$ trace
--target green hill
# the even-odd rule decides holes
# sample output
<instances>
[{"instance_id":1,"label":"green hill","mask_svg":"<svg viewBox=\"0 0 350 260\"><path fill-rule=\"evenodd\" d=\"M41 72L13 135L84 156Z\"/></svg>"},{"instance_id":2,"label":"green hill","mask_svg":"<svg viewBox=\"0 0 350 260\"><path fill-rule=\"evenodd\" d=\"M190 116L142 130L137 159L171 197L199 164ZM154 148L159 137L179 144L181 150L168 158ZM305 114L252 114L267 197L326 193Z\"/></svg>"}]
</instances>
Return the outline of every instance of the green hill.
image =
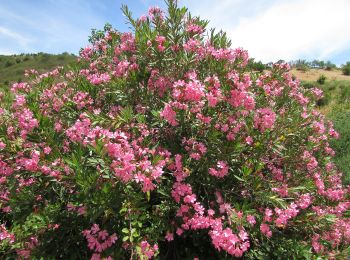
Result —
<instances>
[{"instance_id":1,"label":"green hill","mask_svg":"<svg viewBox=\"0 0 350 260\"><path fill-rule=\"evenodd\" d=\"M27 69L34 69L42 73L50 70L58 66L66 65L72 62L76 59L75 55L66 52L61 54L50 54L39 52L41 53L33 54L7 55L0 55L0 89L8 86L14 82L19 82L24 80L24 71Z\"/></svg>"}]
</instances>

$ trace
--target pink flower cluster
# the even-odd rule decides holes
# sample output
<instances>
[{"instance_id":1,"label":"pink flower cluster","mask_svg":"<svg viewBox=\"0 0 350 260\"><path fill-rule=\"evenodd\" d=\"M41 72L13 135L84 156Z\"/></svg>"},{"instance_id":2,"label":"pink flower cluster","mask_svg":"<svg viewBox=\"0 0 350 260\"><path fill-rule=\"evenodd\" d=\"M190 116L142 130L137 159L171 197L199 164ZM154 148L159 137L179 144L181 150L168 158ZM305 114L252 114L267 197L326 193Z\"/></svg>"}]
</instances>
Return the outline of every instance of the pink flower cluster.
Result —
<instances>
[{"instance_id":1,"label":"pink flower cluster","mask_svg":"<svg viewBox=\"0 0 350 260\"><path fill-rule=\"evenodd\" d=\"M117 240L118 239L115 233L111 235L110 236L106 230L101 230L98 224L93 224L93 225L90 230L84 230L82 233L87 240L89 249L94 252L91 259L93 260L97 260L101 259L101 255L104 251L112 246Z\"/></svg>"},{"instance_id":2,"label":"pink flower cluster","mask_svg":"<svg viewBox=\"0 0 350 260\"><path fill-rule=\"evenodd\" d=\"M163 168L166 164L170 153L164 150L151 150L147 148L143 148L135 141L130 143L126 134L118 131L114 132L98 127L92 128L90 120L83 115L81 115L81 120L77 120L75 124L66 130L66 134L72 142L82 143L84 145L96 145L96 139L101 138L104 142L104 146L108 155L113 160L110 166L116 177L125 183L132 181L142 184L142 191L145 192L155 190L156 185L163 173ZM159 160L156 164L152 164L151 159L152 157L157 155L164 159Z\"/></svg>"},{"instance_id":3,"label":"pink flower cluster","mask_svg":"<svg viewBox=\"0 0 350 260\"><path fill-rule=\"evenodd\" d=\"M157 36L155 40L156 41L158 45L157 44L157 49L161 52L163 52L165 49L164 43L166 42L166 38L163 36Z\"/></svg>"},{"instance_id":4,"label":"pink flower cluster","mask_svg":"<svg viewBox=\"0 0 350 260\"><path fill-rule=\"evenodd\" d=\"M71 203L68 203L67 206L67 210L70 211L75 211L79 214L77 215L86 215L87 211L86 207L84 205L80 205L76 206Z\"/></svg>"},{"instance_id":5,"label":"pink flower cluster","mask_svg":"<svg viewBox=\"0 0 350 260\"><path fill-rule=\"evenodd\" d=\"M205 95L205 87L200 81L196 79L197 75L195 73L191 73L189 76L191 80L190 82L186 83L182 80L178 81L174 83L173 88L172 95L175 100L185 102L199 102Z\"/></svg>"},{"instance_id":6,"label":"pink flower cluster","mask_svg":"<svg viewBox=\"0 0 350 260\"><path fill-rule=\"evenodd\" d=\"M74 96L73 98L73 102L76 104L78 109L80 110L85 107L87 107L93 104L93 100L92 99L87 92L82 92L78 91Z\"/></svg>"},{"instance_id":7,"label":"pink flower cluster","mask_svg":"<svg viewBox=\"0 0 350 260\"><path fill-rule=\"evenodd\" d=\"M194 159L195 160L200 160L203 155L207 152L207 147L201 142L194 140L196 139L191 138L189 139L183 138L182 143L183 144L186 151L189 152L190 158Z\"/></svg>"},{"instance_id":8,"label":"pink flower cluster","mask_svg":"<svg viewBox=\"0 0 350 260\"><path fill-rule=\"evenodd\" d=\"M171 84L171 82L169 78L165 76L159 74L159 70L152 69L151 74L148 80L148 84L147 85L150 90L155 92L156 93L161 97L163 97L166 91L170 88Z\"/></svg>"},{"instance_id":9,"label":"pink flower cluster","mask_svg":"<svg viewBox=\"0 0 350 260\"><path fill-rule=\"evenodd\" d=\"M214 168L209 168L209 174L218 178L222 178L226 176L228 172L229 168L226 162L224 161L219 161L218 160L216 169Z\"/></svg>"},{"instance_id":10,"label":"pink flower cluster","mask_svg":"<svg viewBox=\"0 0 350 260\"><path fill-rule=\"evenodd\" d=\"M20 91L27 93L31 90L31 86L27 83L25 82L22 82L18 83L14 83L11 88L11 92L16 93L18 93Z\"/></svg>"},{"instance_id":11,"label":"pink flower cluster","mask_svg":"<svg viewBox=\"0 0 350 260\"><path fill-rule=\"evenodd\" d=\"M15 242L15 235L7 231L7 230L4 224L1 224L0 227L0 241L5 240L7 240L10 244L11 242L11 244Z\"/></svg>"},{"instance_id":12,"label":"pink flower cluster","mask_svg":"<svg viewBox=\"0 0 350 260\"><path fill-rule=\"evenodd\" d=\"M240 258L244 252L248 250L250 246L248 234L241 225L238 228L238 234L234 234L230 228L223 228L225 216L214 218L215 212L213 209L206 210L201 203L197 201L197 196L193 194L191 185L184 183L184 181L188 176L184 170L181 162L182 158L181 155L175 155L175 164L169 167L174 170L174 176L176 177L176 181L173 186L172 196L177 203L181 203L181 198L183 202L178 209L176 216L181 218L183 222L180 229L179 227L176 232L180 236L182 235L184 230L190 230L209 229L208 233L212 240L214 247L219 250L224 250L229 254ZM231 210L229 205L223 203L222 198L219 201L222 206L228 209L223 212L228 212L230 217L234 210ZM254 221L251 217L250 221Z\"/></svg>"},{"instance_id":13,"label":"pink flower cluster","mask_svg":"<svg viewBox=\"0 0 350 260\"><path fill-rule=\"evenodd\" d=\"M173 109L170 104L166 104L163 110L160 114L160 116L164 118L169 124L173 126L177 126L179 124L177 120L176 119L176 113Z\"/></svg>"},{"instance_id":14,"label":"pink flower cluster","mask_svg":"<svg viewBox=\"0 0 350 260\"><path fill-rule=\"evenodd\" d=\"M254 127L258 129L262 132L266 131L265 130L273 128L274 124L276 120L276 114L269 108L260 108L262 109L258 109L257 112L254 117Z\"/></svg>"},{"instance_id":15,"label":"pink flower cluster","mask_svg":"<svg viewBox=\"0 0 350 260\"><path fill-rule=\"evenodd\" d=\"M186 31L187 32L193 34L200 34L204 32L203 26L202 28L201 26L196 24L195 21L191 21L187 24Z\"/></svg>"},{"instance_id":16,"label":"pink flower cluster","mask_svg":"<svg viewBox=\"0 0 350 260\"><path fill-rule=\"evenodd\" d=\"M62 82L60 83L54 84L50 87L45 89L40 97L40 106L41 110L44 115L50 116L56 113L58 113L64 104L70 101L73 93L73 89L68 87L66 83Z\"/></svg>"},{"instance_id":17,"label":"pink flower cluster","mask_svg":"<svg viewBox=\"0 0 350 260\"><path fill-rule=\"evenodd\" d=\"M111 79L110 75L106 72L107 73L97 74L91 74L87 76L87 78L90 82L90 83L94 85L98 85L106 83L108 83Z\"/></svg>"},{"instance_id":18,"label":"pink flower cluster","mask_svg":"<svg viewBox=\"0 0 350 260\"><path fill-rule=\"evenodd\" d=\"M147 258L148 259L152 259L157 253L159 249L157 244L155 244L152 246L145 240L144 240L140 242L141 254L143 256Z\"/></svg>"},{"instance_id":19,"label":"pink flower cluster","mask_svg":"<svg viewBox=\"0 0 350 260\"><path fill-rule=\"evenodd\" d=\"M165 166L167 159L159 160L155 165L151 163L150 159L148 158L153 152L154 156L157 152L155 151L150 151L147 149L143 149L139 146L135 144L130 145L127 139L118 139L118 143L107 143L105 146L107 151L109 155L113 160L111 166L116 176L124 182L128 182L132 180L138 183L142 184L142 191L146 192L154 190L156 187L155 183L159 181L163 173L163 167ZM167 151L162 152L158 151L159 156L160 154L166 158L170 155Z\"/></svg>"}]
</instances>

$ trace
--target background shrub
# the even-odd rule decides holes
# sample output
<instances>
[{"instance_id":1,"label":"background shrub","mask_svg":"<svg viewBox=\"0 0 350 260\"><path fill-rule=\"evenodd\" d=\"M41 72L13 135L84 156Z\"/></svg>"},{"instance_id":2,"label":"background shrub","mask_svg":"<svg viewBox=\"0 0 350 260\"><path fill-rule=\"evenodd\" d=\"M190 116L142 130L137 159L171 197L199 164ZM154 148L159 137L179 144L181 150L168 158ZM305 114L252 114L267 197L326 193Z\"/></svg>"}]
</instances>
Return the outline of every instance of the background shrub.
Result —
<instances>
[{"instance_id":1,"label":"background shrub","mask_svg":"<svg viewBox=\"0 0 350 260\"><path fill-rule=\"evenodd\" d=\"M325 75L321 74L317 80L317 84L318 83L322 85L324 84L327 78Z\"/></svg>"},{"instance_id":2,"label":"background shrub","mask_svg":"<svg viewBox=\"0 0 350 260\"><path fill-rule=\"evenodd\" d=\"M343 64L342 70L344 75L350 75L350 62L347 62L344 66Z\"/></svg>"}]
</instances>

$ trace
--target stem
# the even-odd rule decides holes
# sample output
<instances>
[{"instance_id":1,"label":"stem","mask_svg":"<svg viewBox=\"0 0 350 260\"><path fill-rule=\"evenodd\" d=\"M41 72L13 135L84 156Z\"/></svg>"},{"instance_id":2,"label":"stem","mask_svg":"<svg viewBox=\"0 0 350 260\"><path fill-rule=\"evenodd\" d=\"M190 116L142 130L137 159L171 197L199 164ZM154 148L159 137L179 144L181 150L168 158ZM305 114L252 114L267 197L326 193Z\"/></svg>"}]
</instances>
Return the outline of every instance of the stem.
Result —
<instances>
[{"instance_id":1,"label":"stem","mask_svg":"<svg viewBox=\"0 0 350 260\"><path fill-rule=\"evenodd\" d=\"M129 239L131 238L132 234L131 232L132 228L130 216L130 209L128 210L129 216L128 214L129 218L129 231L130 229L129 236L130 236ZM130 240L131 244L131 253L130 260L133 260L134 250L133 244Z\"/></svg>"}]
</instances>

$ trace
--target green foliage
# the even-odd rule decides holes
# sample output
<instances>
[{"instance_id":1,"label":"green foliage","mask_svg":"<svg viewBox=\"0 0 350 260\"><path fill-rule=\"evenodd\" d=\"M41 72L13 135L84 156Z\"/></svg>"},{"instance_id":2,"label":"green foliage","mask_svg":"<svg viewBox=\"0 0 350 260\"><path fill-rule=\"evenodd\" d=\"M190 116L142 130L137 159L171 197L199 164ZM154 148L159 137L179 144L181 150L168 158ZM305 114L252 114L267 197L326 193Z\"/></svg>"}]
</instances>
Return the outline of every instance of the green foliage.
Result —
<instances>
[{"instance_id":1,"label":"green foliage","mask_svg":"<svg viewBox=\"0 0 350 260\"><path fill-rule=\"evenodd\" d=\"M249 59L248 65L246 65L254 71L257 71L262 72L266 69L266 65L264 65L261 61L255 62L254 58L250 58L252 59Z\"/></svg>"}]
</instances>

